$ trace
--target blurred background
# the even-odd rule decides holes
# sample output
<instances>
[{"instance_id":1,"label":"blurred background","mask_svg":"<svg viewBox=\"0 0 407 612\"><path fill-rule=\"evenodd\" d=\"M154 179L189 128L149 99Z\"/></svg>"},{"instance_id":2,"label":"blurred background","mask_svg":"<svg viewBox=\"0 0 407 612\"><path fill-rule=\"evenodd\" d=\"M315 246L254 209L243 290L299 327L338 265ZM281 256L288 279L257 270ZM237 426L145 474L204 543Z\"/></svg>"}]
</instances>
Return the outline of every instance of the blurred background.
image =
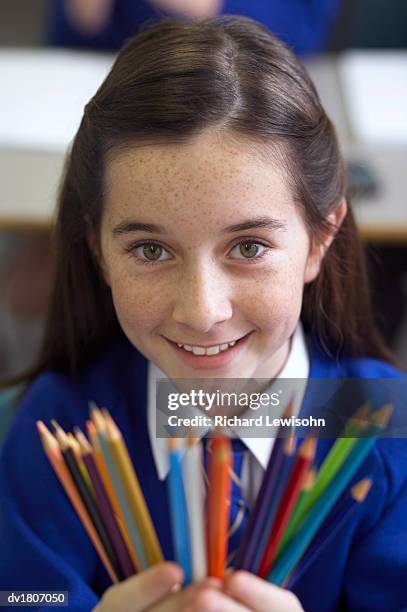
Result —
<instances>
[{"instance_id":1,"label":"blurred background","mask_svg":"<svg viewBox=\"0 0 407 612\"><path fill-rule=\"evenodd\" d=\"M0 0L0 81L3 87L0 102L0 351L0 379L16 374L33 364L41 341L53 270L53 260L50 239L53 211L65 151L79 123L83 107L107 73L116 51L127 37L136 32L141 23L171 13L193 19L224 12L245 14L262 21L302 55L331 118L335 122L347 162L356 216L368 255L373 299L380 329L397 356L402 367L407 368L407 82L407 0L215 0Z\"/></svg>"}]
</instances>

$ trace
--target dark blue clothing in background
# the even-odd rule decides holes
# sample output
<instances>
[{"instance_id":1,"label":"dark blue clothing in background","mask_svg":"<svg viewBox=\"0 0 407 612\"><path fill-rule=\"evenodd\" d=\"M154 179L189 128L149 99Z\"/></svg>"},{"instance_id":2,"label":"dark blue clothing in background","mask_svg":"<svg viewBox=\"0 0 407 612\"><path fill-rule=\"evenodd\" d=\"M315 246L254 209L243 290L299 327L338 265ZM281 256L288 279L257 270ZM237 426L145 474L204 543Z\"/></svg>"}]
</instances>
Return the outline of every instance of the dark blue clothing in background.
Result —
<instances>
[{"instance_id":1,"label":"dark blue clothing in background","mask_svg":"<svg viewBox=\"0 0 407 612\"><path fill-rule=\"evenodd\" d=\"M340 0L225 0L221 14L235 14L253 18L264 24L281 39L286 42L299 54L315 53L325 49L330 39L340 6ZM141 24L147 21L157 19L168 14L156 9L144 0L116 0L111 20L107 27L97 35L87 37L75 31L66 17L62 0L53 0L51 4L48 28L48 38L51 45L111 50L120 48L125 40L137 33Z\"/></svg>"},{"instance_id":2,"label":"dark blue clothing in background","mask_svg":"<svg viewBox=\"0 0 407 612\"><path fill-rule=\"evenodd\" d=\"M69 592L69 610L89 612L109 585L109 578L43 451L35 425L37 419L42 419L48 425L53 417L68 431L78 424L85 431L89 399L108 408L124 435L166 557L173 558L165 483L158 479L148 435L146 417L147 361L125 340L104 354L73 381L61 374L49 372L42 375L34 382L24 399L4 445L0 460L0 590L61 590ZM374 483L366 500L294 587L306 612L389 612L407 610L407 441L403 439L383 439L378 441L352 482L370 474ZM401 376L398 371L381 361L370 359L352 359L338 363L325 357L314 347L311 354L311 378L389 378ZM325 438L318 446L318 464L329 449L331 441Z\"/></svg>"}]
</instances>

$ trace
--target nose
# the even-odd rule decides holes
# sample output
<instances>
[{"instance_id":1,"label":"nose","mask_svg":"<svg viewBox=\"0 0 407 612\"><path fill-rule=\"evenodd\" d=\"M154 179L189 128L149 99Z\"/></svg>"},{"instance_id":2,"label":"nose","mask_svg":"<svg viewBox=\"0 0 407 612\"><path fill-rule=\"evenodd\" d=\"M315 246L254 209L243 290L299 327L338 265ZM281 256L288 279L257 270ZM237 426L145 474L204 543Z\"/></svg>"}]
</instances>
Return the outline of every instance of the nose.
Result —
<instances>
[{"instance_id":1,"label":"nose","mask_svg":"<svg viewBox=\"0 0 407 612\"><path fill-rule=\"evenodd\" d=\"M231 298L231 287L217 266L208 264L204 265L195 265L183 273L178 283L172 316L177 323L183 324L198 332L205 333L211 330L213 326L231 318L233 313Z\"/></svg>"}]
</instances>

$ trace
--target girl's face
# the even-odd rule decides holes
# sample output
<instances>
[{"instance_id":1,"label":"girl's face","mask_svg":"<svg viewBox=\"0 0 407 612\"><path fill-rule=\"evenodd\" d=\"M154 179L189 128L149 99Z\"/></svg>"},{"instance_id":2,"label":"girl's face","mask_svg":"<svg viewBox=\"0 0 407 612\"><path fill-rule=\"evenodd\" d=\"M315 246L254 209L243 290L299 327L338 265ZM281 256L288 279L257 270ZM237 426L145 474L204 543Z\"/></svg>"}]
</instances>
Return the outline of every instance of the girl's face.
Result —
<instances>
[{"instance_id":1,"label":"girl's face","mask_svg":"<svg viewBox=\"0 0 407 612\"><path fill-rule=\"evenodd\" d=\"M118 319L129 340L170 378L269 378L277 375L287 358L290 338L299 320L304 283L313 280L318 273L322 251L321 247L313 247L300 213L289 190L281 167L243 142L233 142L212 132L207 132L185 144L149 145L115 153L107 167L105 205L101 230L101 265L106 281L110 285Z\"/></svg>"}]
</instances>

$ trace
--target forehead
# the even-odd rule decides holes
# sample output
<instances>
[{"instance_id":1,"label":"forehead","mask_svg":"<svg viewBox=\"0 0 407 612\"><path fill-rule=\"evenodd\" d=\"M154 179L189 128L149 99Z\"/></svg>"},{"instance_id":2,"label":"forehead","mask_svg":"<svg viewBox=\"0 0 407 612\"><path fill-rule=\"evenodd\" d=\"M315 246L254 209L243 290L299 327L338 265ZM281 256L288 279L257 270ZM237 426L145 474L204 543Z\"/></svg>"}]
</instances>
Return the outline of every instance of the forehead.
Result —
<instances>
[{"instance_id":1,"label":"forehead","mask_svg":"<svg viewBox=\"0 0 407 612\"><path fill-rule=\"evenodd\" d=\"M263 144L228 138L212 132L206 132L184 143L139 145L114 151L107 162L105 180L105 215L115 217L138 212L152 212L163 215L167 218L180 213L187 216L206 215L206 222L221 217L223 221L234 220L237 210L248 214L271 211L274 215L287 213L287 208L293 207L293 201L281 161L275 151Z\"/></svg>"}]
</instances>

